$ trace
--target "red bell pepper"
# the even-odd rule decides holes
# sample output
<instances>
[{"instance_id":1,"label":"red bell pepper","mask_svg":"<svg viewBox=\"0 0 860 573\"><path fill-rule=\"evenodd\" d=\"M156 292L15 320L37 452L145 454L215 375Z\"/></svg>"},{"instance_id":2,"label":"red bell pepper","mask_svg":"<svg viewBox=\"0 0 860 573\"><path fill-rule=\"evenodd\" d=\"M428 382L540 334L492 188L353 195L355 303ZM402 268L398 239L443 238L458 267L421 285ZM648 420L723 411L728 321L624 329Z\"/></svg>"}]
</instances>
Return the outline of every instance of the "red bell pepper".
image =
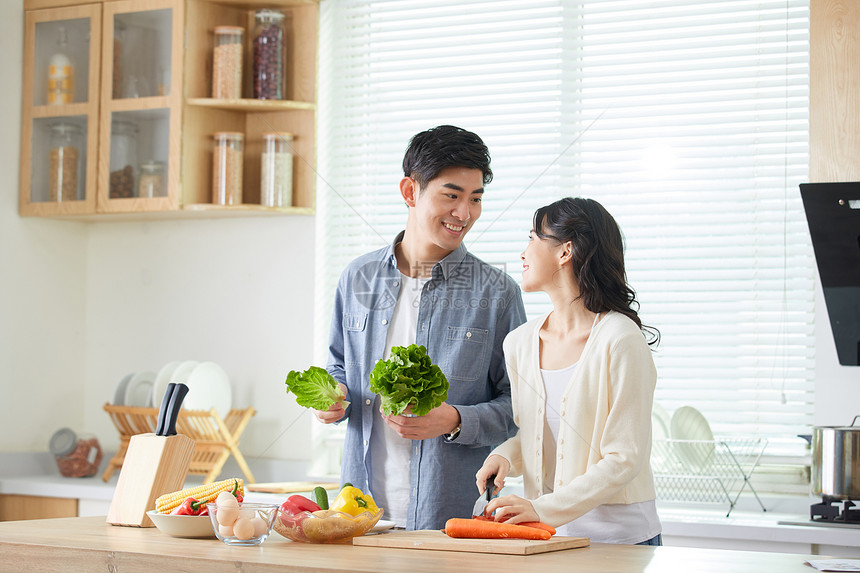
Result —
<instances>
[{"instance_id":1,"label":"red bell pepper","mask_svg":"<svg viewBox=\"0 0 860 573\"><path fill-rule=\"evenodd\" d=\"M318 511L322 508L313 501L301 495L292 495L281 505L280 510L291 515L296 515L304 511L311 512Z\"/></svg>"}]
</instances>

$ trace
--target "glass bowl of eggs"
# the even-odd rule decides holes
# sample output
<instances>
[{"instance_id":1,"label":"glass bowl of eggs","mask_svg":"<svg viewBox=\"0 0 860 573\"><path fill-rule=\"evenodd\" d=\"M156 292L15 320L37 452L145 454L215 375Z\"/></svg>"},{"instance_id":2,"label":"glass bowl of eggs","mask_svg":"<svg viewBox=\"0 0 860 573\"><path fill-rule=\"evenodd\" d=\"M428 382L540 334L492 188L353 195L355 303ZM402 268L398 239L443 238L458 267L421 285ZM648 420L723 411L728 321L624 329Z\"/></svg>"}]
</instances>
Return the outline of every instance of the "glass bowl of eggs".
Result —
<instances>
[{"instance_id":1,"label":"glass bowl of eggs","mask_svg":"<svg viewBox=\"0 0 860 573\"><path fill-rule=\"evenodd\" d=\"M270 534L278 512L278 505L240 502L229 492L222 492L214 502L207 504L211 524L217 538L227 544L234 545L258 545L264 542Z\"/></svg>"}]
</instances>

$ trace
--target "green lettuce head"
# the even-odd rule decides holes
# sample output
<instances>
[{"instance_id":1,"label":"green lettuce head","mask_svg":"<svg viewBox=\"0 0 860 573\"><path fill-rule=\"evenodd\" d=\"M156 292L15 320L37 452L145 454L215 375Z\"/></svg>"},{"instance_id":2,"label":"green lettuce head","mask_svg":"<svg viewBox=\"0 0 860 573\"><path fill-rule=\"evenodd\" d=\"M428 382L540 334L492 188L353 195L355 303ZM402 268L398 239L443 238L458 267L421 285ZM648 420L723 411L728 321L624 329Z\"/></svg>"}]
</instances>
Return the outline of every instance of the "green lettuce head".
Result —
<instances>
[{"instance_id":1,"label":"green lettuce head","mask_svg":"<svg viewBox=\"0 0 860 573\"><path fill-rule=\"evenodd\" d=\"M312 366L307 370L303 372L290 371L285 382L288 392L295 394L297 403L301 406L318 410L326 410L334 403L341 401L342 395L334 378L323 368ZM344 408L349 404L344 401Z\"/></svg>"},{"instance_id":2,"label":"green lettuce head","mask_svg":"<svg viewBox=\"0 0 860 573\"><path fill-rule=\"evenodd\" d=\"M380 395L383 411L386 415L391 414L399 415L410 405L415 416L425 415L432 409L439 406L447 399L449 386L447 379L439 367L432 362L424 346L412 344L407 347L393 346L388 360L378 360L370 375L370 390Z\"/></svg>"}]
</instances>

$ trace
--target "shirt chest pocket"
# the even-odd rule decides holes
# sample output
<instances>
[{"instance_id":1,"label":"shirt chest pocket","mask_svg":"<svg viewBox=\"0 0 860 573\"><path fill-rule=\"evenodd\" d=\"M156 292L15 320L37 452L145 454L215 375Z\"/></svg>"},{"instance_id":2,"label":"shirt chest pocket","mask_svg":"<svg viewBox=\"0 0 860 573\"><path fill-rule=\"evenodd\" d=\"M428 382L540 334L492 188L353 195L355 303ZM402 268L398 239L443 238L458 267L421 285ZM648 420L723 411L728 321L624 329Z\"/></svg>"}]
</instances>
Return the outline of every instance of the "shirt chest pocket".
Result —
<instances>
[{"instance_id":1,"label":"shirt chest pocket","mask_svg":"<svg viewBox=\"0 0 860 573\"><path fill-rule=\"evenodd\" d=\"M445 366L442 371L450 378L467 381L474 381L487 374L487 363L486 365L490 334L488 330L478 328L449 326L446 338Z\"/></svg>"},{"instance_id":2,"label":"shirt chest pocket","mask_svg":"<svg viewBox=\"0 0 860 573\"><path fill-rule=\"evenodd\" d=\"M343 313L342 326L344 331L361 332L365 330L367 321L367 314L357 314Z\"/></svg>"}]
</instances>

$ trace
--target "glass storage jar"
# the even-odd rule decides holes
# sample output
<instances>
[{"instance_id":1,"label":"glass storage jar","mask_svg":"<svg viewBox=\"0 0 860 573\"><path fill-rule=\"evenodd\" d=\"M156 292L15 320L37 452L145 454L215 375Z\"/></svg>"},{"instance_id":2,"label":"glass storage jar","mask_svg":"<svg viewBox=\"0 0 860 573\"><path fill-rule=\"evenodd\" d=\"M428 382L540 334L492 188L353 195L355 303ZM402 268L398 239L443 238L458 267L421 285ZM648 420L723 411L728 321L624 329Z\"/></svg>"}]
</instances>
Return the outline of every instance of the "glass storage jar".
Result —
<instances>
[{"instance_id":1,"label":"glass storage jar","mask_svg":"<svg viewBox=\"0 0 860 573\"><path fill-rule=\"evenodd\" d=\"M137 128L133 123L122 121L113 121L111 127L110 155L109 194L110 199L121 198L129 198L134 196L138 161L137 148Z\"/></svg>"},{"instance_id":2,"label":"glass storage jar","mask_svg":"<svg viewBox=\"0 0 860 573\"><path fill-rule=\"evenodd\" d=\"M293 181L293 156L291 143L294 134L283 132L263 133L263 145L261 159L261 205L272 207L292 207Z\"/></svg>"},{"instance_id":3,"label":"glass storage jar","mask_svg":"<svg viewBox=\"0 0 860 573\"><path fill-rule=\"evenodd\" d=\"M143 198L163 197L167 195L164 181L165 167L165 163L152 160L141 164L137 196Z\"/></svg>"},{"instance_id":4,"label":"glass storage jar","mask_svg":"<svg viewBox=\"0 0 860 573\"><path fill-rule=\"evenodd\" d=\"M61 428L54 433L49 442L49 450L54 456L61 475L65 477L90 477L96 474L103 457L103 452L97 439L92 434L85 434L77 435L71 428Z\"/></svg>"},{"instance_id":5,"label":"glass storage jar","mask_svg":"<svg viewBox=\"0 0 860 573\"><path fill-rule=\"evenodd\" d=\"M275 10L264 9L255 12L255 23L253 39L253 98L258 99L283 99L284 41L285 35L284 14Z\"/></svg>"},{"instance_id":6,"label":"glass storage jar","mask_svg":"<svg viewBox=\"0 0 860 573\"><path fill-rule=\"evenodd\" d=\"M215 38L215 44L213 56L212 91L212 97L219 99L241 99L242 83L242 53L244 28L234 26L219 26L214 28Z\"/></svg>"},{"instance_id":7,"label":"glass storage jar","mask_svg":"<svg viewBox=\"0 0 860 573\"><path fill-rule=\"evenodd\" d=\"M243 179L243 166L244 134L237 132L218 132L213 135L214 140L212 185L212 203L218 205L237 205L242 203Z\"/></svg>"},{"instance_id":8,"label":"glass storage jar","mask_svg":"<svg viewBox=\"0 0 860 573\"><path fill-rule=\"evenodd\" d=\"M77 125L64 123L59 123L51 126L50 141L49 201L53 202L74 201L79 199L80 179L82 164L82 131Z\"/></svg>"}]
</instances>

